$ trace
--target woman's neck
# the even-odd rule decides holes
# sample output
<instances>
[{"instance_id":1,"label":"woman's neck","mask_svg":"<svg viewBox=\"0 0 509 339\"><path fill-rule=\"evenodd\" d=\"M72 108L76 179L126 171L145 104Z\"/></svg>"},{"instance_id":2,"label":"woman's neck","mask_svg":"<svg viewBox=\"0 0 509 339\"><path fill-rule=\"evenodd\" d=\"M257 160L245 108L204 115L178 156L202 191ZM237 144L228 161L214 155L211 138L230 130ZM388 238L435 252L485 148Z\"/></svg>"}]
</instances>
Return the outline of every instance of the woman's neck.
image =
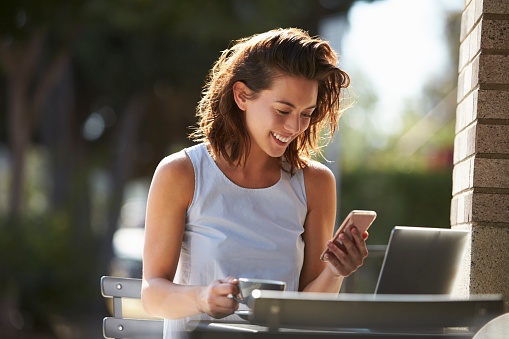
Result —
<instances>
[{"instance_id":1,"label":"woman's neck","mask_svg":"<svg viewBox=\"0 0 509 339\"><path fill-rule=\"evenodd\" d=\"M227 160L219 155L213 156L215 162L222 172L233 182L239 186L247 188L264 188L272 186L279 181L281 174L279 159L268 156L264 151L259 152L251 150L247 158L235 165L230 165Z\"/></svg>"}]
</instances>

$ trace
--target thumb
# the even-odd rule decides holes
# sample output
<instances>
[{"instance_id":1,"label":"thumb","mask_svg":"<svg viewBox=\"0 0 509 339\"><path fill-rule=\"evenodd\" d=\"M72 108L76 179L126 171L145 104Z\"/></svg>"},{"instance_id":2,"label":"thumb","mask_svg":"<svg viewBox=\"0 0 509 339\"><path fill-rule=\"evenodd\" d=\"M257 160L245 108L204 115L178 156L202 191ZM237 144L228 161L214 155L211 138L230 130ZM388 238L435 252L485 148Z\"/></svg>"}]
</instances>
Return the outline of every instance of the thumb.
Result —
<instances>
[{"instance_id":1,"label":"thumb","mask_svg":"<svg viewBox=\"0 0 509 339\"><path fill-rule=\"evenodd\" d=\"M238 284L238 280L234 277L233 276L229 276L225 278L222 282L227 283L234 284Z\"/></svg>"}]
</instances>

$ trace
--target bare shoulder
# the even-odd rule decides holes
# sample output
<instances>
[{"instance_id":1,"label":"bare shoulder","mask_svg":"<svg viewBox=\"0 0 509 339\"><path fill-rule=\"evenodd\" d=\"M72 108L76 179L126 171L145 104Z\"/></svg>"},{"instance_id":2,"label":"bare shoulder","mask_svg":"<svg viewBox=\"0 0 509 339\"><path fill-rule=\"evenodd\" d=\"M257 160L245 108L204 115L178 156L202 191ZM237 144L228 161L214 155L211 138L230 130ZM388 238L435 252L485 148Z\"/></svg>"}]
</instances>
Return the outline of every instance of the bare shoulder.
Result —
<instances>
[{"instance_id":1,"label":"bare shoulder","mask_svg":"<svg viewBox=\"0 0 509 339\"><path fill-rule=\"evenodd\" d=\"M332 199L335 203L336 187L336 182L333 172L326 166L316 161L311 161L308 166L304 170L304 177L308 207L311 209L325 207L323 204Z\"/></svg>"},{"instance_id":2,"label":"bare shoulder","mask_svg":"<svg viewBox=\"0 0 509 339\"><path fill-rule=\"evenodd\" d=\"M185 201L188 206L191 202L194 191L194 169L191 161L184 150L182 150L166 157L161 160L156 169L154 175L152 185L158 187L159 190L168 194L173 194L178 193L183 202Z\"/></svg>"},{"instance_id":3,"label":"bare shoulder","mask_svg":"<svg viewBox=\"0 0 509 339\"><path fill-rule=\"evenodd\" d=\"M315 186L324 186L335 185L335 178L333 173L328 167L321 163L317 161L312 160L304 170L304 176L306 184L306 188L308 185Z\"/></svg>"},{"instance_id":4,"label":"bare shoulder","mask_svg":"<svg viewBox=\"0 0 509 339\"><path fill-rule=\"evenodd\" d=\"M184 175L189 174L193 175L193 167L191 161L184 150L180 151L167 156L161 160L157 167L156 172L161 172L164 174L182 174Z\"/></svg>"}]
</instances>

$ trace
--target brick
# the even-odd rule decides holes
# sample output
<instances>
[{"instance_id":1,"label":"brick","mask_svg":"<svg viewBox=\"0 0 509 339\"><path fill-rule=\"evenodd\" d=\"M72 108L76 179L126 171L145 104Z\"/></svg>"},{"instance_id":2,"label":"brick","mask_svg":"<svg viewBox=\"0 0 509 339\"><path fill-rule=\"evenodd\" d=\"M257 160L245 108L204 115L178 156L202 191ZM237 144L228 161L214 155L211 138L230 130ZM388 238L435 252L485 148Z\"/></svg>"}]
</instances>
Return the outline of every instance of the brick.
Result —
<instances>
[{"instance_id":1,"label":"brick","mask_svg":"<svg viewBox=\"0 0 509 339\"><path fill-rule=\"evenodd\" d=\"M460 132L456 134L454 141L454 148L455 152L453 160L454 163L458 162L462 160L475 154L476 152L476 124L472 124L465 129Z\"/></svg>"},{"instance_id":2,"label":"brick","mask_svg":"<svg viewBox=\"0 0 509 339\"><path fill-rule=\"evenodd\" d=\"M509 49L509 20L482 20L482 30L481 37L482 43L480 47L484 49Z\"/></svg>"},{"instance_id":3,"label":"brick","mask_svg":"<svg viewBox=\"0 0 509 339\"><path fill-rule=\"evenodd\" d=\"M474 25L475 5L475 1L472 2L466 6L462 14L461 20L460 41L461 42L463 42L471 31Z\"/></svg>"},{"instance_id":4,"label":"brick","mask_svg":"<svg viewBox=\"0 0 509 339\"><path fill-rule=\"evenodd\" d=\"M469 90L469 84L466 84L465 76L468 72L469 75L471 72L471 68L469 68L469 65L466 65L460 72L458 76L457 97L457 101L459 102L468 94Z\"/></svg>"},{"instance_id":5,"label":"brick","mask_svg":"<svg viewBox=\"0 0 509 339\"><path fill-rule=\"evenodd\" d=\"M451 226L460 225L472 222L472 209L473 189L453 196L451 203Z\"/></svg>"},{"instance_id":6,"label":"brick","mask_svg":"<svg viewBox=\"0 0 509 339\"><path fill-rule=\"evenodd\" d=\"M453 196L451 200L450 211L450 225L454 227L455 225L459 224L459 220L458 215L459 217L458 208L458 203L459 197L457 196Z\"/></svg>"},{"instance_id":7,"label":"brick","mask_svg":"<svg viewBox=\"0 0 509 339\"><path fill-rule=\"evenodd\" d=\"M467 158L475 156L477 154L492 154L496 155L509 154L509 125L489 125L474 123L455 135L454 144L454 155L453 160L454 164L460 166L461 162L465 162ZM505 178L499 178L498 182L503 185L499 186L493 186L475 185L481 187L487 187L504 188L509 187L509 159L489 159L477 157L475 165L480 166L477 171L488 171L488 173L481 173L481 175L493 178L499 175L507 175L508 180L502 180ZM461 170L463 174L470 173L470 165L463 164L462 166L467 166ZM502 183L507 181L507 185Z\"/></svg>"},{"instance_id":8,"label":"brick","mask_svg":"<svg viewBox=\"0 0 509 339\"><path fill-rule=\"evenodd\" d=\"M474 59L480 52L481 48L482 28L482 24L479 22L475 27L471 34L470 35L469 56L470 61Z\"/></svg>"},{"instance_id":9,"label":"brick","mask_svg":"<svg viewBox=\"0 0 509 339\"><path fill-rule=\"evenodd\" d=\"M459 52L459 53L458 73L460 73L470 61L470 52L471 36L469 35L460 43Z\"/></svg>"},{"instance_id":10,"label":"brick","mask_svg":"<svg viewBox=\"0 0 509 339\"><path fill-rule=\"evenodd\" d=\"M456 164L453 169L453 190L452 194L454 195L458 194L463 191L473 188L473 172L474 158L468 158Z\"/></svg>"},{"instance_id":11,"label":"brick","mask_svg":"<svg viewBox=\"0 0 509 339\"><path fill-rule=\"evenodd\" d=\"M460 42L464 41L478 23L482 15L483 7L483 0L474 0L464 7L464 10L462 14L461 21L460 38Z\"/></svg>"},{"instance_id":12,"label":"brick","mask_svg":"<svg viewBox=\"0 0 509 339\"><path fill-rule=\"evenodd\" d=\"M479 75L478 79L479 83L486 84L509 84L509 55L485 55L481 54L479 60Z\"/></svg>"},{"instance_id":13,"label":"brick","mask_svg":"<svg viewBox=\"0 0 509 339\"><path fill-rule=\"evenodd\" d=\"M483 13L483 9L484 3L485 0L476 0L474 1L475 3L474 12L474 16L476 19L477 20L481 17ZM492 0L487 0L490 1Z\"/></svg>"},{"instance_id":14,"label":"brick","mask_svg":"<svg viewBox=\"0 0 509 339\"><path fill-rule=\"evenodd\" d=\"M459 73L458 80L457 101L460 101L473 90L477 87L478 81L479 57L476 57L473 61L466 65L463 70Z\"/></svg>"},{"instance_id":15,"label":"brick","mask_svg":"<svg viewBox=\"0 0 509 339\"><path fill-rule=\"evenodd\" d=\"M459 57L458 72L460 72L465 68L467 64L471 62L474 58L481 50L481 43L480 45L481 37L481 25L477 24L461 43L459 51Z\"/></svg>"},{"instance_id":16,"label":"brick","mask_svg":"<svg viewBox=\"0 0 509 339\"><path fill-rule=\"evenodd\" d=\"M478 90L477 113L477 118L494 119L509 119L509 91L489 90Z\"/></svg>"},{"instance_id":17,"label":"brick","mask_svg":"<svg viewBox=\"0 0 509 339\"><path fill-rule=\"evenodd\" d=\"M501 194L475 193L472 198L471 202L472 214L472 221L478 223L495 223L506 224L509 228L509 195Z\"/></svg>"},{"instance_id":18,"label":"brick","mask_svg":"<svg viewBox=\"0 0 509 339\"><path fill-rule=\"evenodd\" d=\"M477 109L478 95L479 90L474 90L458 104L456 112L456 133L458 133L469 125L473 123L476 118L477 113Z\"/></svg>"},{"instance_id":19,"label":"brick","mask_svg":"<svg viewBox=\"0 0 509 339\"><path fill-rule=\"evenodd\" d=\"M509 14L509 1L505 0L486 0L482 1L483 0L480 1L483 2L483 6L482 10L483 14Z\"/></svg>"},{"instance_id":20,"label":"brick","mask_svg":"<svg viewBox=\"0 0 509 339\"><path fill-rule=\"evenodd\" d=\"M484 153L505 154L509 154L509 125L489 125L477 124L476 131L473 136L476 144L474 148L476 153ZM472 140L467 140L468 143Z\"/></svg>"},{"instance_id":21,"label":"brick","mask_svg":"<svg viewBox=\"0 0 509 339\"><path fill-rule=\"evenodd\" d=\"M473 187L478 188L486 188L505 189L509 188L509 159L499 159L479 158L475 158L474 162L475 170L473 173Z\"/></svg>"}]
</instances>

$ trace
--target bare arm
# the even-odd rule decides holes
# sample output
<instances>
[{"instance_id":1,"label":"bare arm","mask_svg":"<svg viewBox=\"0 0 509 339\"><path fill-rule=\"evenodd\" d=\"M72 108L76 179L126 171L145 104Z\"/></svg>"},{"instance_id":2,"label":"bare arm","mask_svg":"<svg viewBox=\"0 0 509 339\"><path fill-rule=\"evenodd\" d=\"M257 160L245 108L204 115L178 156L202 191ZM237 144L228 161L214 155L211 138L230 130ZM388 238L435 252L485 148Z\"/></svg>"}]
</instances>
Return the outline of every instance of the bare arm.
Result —
<instances>
[{"instance_id":1,"label":"bare arm","mask_svg":"<svg viewBox=\"0 0 509 339\"><path fill-rule=\"evenodd\" d=\"M300 290L305 291L338 293L340 289L344 278L349 275L362 265L364 259L367 255L366 243L361 234L352 230L354 237L353 241L348 238L340 238L347 251L341 250L338 246L330 241L333 234L336 210L336 194L335 179L331 171L323 165L315 162L304 170L306 191L308 203L308 212L304 226L305 230L303 236L305 244L304 262L300 280ZM326 263L320 260L320 255L326 245L332 252Z\"/></svg>"},{"instance_id":2,"label":"bare arm","mask_svg":"<svg viewBox=\"0 0 509 339\"><path fill-rule=\"evenodd\" d=\"M143 255L143 274L142 297L143 307L149 314L163 318L174 319L202 313L206 313L214 317L219 318L233 313L238 306L234 300L227 298L228 293L234 294L238 292L235 281L230 277L212 282L207 286L186 286L173 283L180 254L181 246L185 228L186 212L193 198L194 190L194 172L190 158L182 151L166 158L158 165L152 181L148 197L145 230L145 239Z\"/></svg>"}]
</instances>

